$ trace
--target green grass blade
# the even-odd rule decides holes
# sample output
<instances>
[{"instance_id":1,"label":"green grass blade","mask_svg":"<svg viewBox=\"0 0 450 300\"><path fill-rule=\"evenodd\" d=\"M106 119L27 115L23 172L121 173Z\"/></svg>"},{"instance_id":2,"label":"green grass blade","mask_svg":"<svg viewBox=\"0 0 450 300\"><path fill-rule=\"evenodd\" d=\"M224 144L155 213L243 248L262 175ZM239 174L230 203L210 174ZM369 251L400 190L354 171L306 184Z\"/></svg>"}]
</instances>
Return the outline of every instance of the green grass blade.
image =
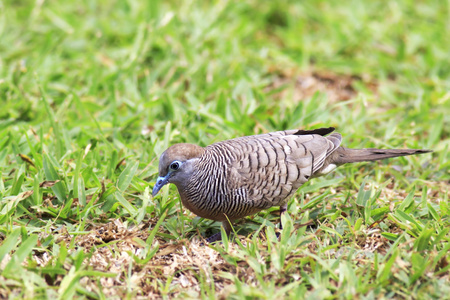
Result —
<instances>
[{"instance_id":1,"label":"green grass blade","mask_svg":"<svg viewBox=\"0 0 450 300\"><path fill-rule=\"evenodd\" d=\"M125 191L128 187L132 181L133 177L136 173L139 163L136 161L131 163L126 165L128 166L123 170L118 179L117 186L120 191Z\"/></svg>"},{"instance_id":2,"label":"green grass blade","mask_svg":"<svg viewBox=\"0 0 450 300\"><path fill-rule=\"evenodd\" d=\"M60 180L60 178L57 172L47 154L44 154L43 166L45 174L47 180L52 181ZM66 199L66 195L67 195L65 186L61 181L57 183L52 187L51 188L55 195L58 199L60 202L64 202Z\"/></svg>"},{"instance_id":3,"label":"green grass blade","mask_svg":"<svg viewBox=\"0 0 450 300\"><path fill-rule=\"evenodd\" d=\"M12 275L16 272L18 268L21 268L21 264L25 259L31 252L36 244L38 240L38 236L36 235L30 235L26 240L22 242L22 243L16 251L12 256L10 261L8 262L3 271L3 274Z\"/></svg>"},{"instance_id":4,"label":"green grass blade","mask_svg":"<svg viewBox=\"0 0 450 300\"><path fill-rule=\"evenodd\" d=\"M396 258L399 254L399 253L398 249L395 249L392 253L390 257L384 265L384 266L378 273L377 277L380 282L383 282L387 280L392 274L391 270Z\"/></svg>"},{"instance_id":5,"label":"green grass blade","mask_svg":"<svg viewBox=\"0 0 450 300\"><path fill-rule=\"evenodd\" d=\"M116 191L114 194L116 200L128 211L131 216L135 216L138 211L138 210L125 199L119 191Z\"/></svg>"},{"instance_id":6,"label":"green grass blade","mask_svg":"<svg viewBox=\"0 0 450 300\"><path fill-rule=\"evenodd\" d=\"M10 233L8 235L0 247L0 262L2 261L6 254L11 252L18 242L18 239L20 235L21 229L17 228Z\"/></svg>"}]
</instances>

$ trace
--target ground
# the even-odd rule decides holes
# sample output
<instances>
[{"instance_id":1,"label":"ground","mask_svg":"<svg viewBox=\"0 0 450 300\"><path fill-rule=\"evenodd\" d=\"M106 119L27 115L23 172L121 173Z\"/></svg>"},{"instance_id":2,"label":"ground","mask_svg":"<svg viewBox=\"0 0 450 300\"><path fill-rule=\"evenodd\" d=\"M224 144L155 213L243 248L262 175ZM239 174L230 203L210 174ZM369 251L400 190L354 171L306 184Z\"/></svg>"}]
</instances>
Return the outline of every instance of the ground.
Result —
<instances>
[{"instance_id":1,"label":"ground","mask_svg":"<svg viewBox=\"0 0 450 300\"><path fill-rule=\"evenodd\" d=\"M396 299L447 298L450 293L449 258L450 114L449 3L442 1L276 1L80 1L5 1L0 3L0 253L0 298L51 299L87 298L92 299L204 298L235 299L313 298ZM157 175L158 156L173 143L188 142L204 146L229 138L286 129L308 129L335 126L346 147L413 148L433 149L434 153L369 163L342 166L333 173L305 184L289 202L283 231L278 230L278 209L274 208L236 222L231 239L212 245L203 245L204 238L220 230L220 224L196 217L182 206L175 187L165 187L154 199L150 193Z\"/></svg>"}]
</instances>

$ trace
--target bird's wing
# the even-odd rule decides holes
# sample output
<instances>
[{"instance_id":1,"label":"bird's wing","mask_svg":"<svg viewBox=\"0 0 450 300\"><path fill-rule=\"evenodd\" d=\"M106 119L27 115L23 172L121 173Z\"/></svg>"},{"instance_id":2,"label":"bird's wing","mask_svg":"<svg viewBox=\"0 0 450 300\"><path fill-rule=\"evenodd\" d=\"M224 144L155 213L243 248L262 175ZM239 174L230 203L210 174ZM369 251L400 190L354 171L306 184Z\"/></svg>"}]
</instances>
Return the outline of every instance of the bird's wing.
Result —
<instances>
[{"instance_id":1,"label":"bird's wing","mask_svg":"<svg viewBox=\"0 0 450 300\"><path fill-rule=\"evenodd\" d=\"M261 135L244 137L226 141L226 146L233 154L233 159L229 162L228 179L228 187L230 191L246 192L248 199L263 208L278 205L291 195L317 171L323 168L326 158L339 147L341 138L339 134L335 133L327 137L315 134L297 134L299 130L290 130Z\"/></svg>"}]
</instances>

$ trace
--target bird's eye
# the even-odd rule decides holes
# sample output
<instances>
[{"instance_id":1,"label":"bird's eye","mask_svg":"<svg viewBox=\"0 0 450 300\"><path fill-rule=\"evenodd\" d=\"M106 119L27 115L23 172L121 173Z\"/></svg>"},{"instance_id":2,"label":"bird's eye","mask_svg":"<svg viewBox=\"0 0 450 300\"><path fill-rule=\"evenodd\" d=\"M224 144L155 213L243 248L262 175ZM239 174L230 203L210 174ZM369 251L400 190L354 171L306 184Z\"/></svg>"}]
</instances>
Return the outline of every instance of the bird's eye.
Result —
<instances>
[{"instance_id":1,"label":"bird's eye","mask_svg":"<svg viewBox=\"0 0 450 300\"><path fill-rule=\"evenodd\" d=\"M181 164L180 162L176 161L175 161L171 163L169 167L171 170L175 171L179 169Z\"/></svg>"}]
</instances>

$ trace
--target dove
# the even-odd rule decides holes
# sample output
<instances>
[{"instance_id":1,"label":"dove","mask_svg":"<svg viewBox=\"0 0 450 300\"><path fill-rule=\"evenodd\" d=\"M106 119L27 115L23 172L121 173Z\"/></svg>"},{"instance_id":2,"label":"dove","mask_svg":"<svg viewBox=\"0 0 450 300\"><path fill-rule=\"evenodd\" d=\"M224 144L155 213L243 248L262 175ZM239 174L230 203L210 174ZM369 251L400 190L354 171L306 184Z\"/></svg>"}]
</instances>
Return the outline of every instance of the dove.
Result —
<instances>
[{"instance_id":1,"label":"dove","mask_svg":"<svg viewBox=\"0 0 450 300\"><path fill-rule=\"evenodd\" d=\"M182 203L187 209L200 217L221 222L227 234L231 232L231 222L274 206L280 207L280 216L286 211L288 201L299 188L310 179L328 174L343 164L356 162L373 161L400 156L427 153L432 150L414 149L349 149L341 146L342 136L331 127L311 130L289 130L236 138L215 143L205 147L185 143L175 144L161 154L159 162L159 175L151 193L154 197L164 185L172 183L177 187ZM208 238L206 242L210 243L221 239L221 234L217 233Z\"/></svg>"}]
</instances>

